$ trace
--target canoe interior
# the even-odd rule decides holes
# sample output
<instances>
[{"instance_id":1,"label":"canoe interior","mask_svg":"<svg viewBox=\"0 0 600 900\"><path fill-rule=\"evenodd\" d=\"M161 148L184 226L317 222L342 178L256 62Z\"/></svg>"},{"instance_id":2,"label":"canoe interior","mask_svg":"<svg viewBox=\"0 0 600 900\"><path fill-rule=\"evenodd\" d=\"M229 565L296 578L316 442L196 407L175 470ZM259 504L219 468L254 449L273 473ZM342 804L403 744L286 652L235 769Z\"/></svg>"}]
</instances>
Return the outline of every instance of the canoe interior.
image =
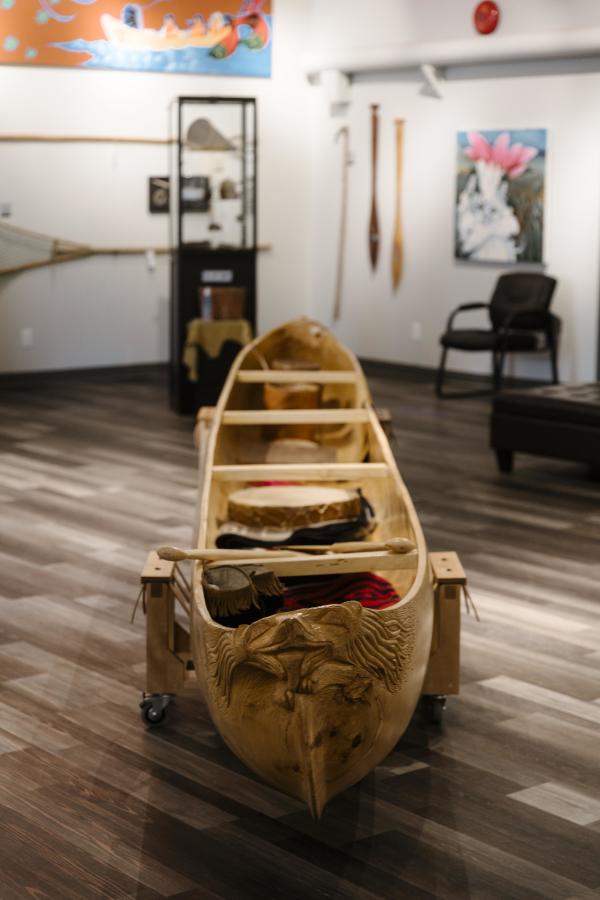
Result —
<instances>
[{"instance_id":1,"label":"canoe interior","mask_svg":"<svg viewBox=\"0 0 600 900\"><path fill-rule=\"evenodd\" d=\"M354 373L354 384L323 384L320 408L343 409L371 408L371 399L363 373L355 358L326 331L319 326L303 320L270 333L255 350L250 350L241 361L240 370L270 369L275 360L282 359L318 363L321 370ZM385 477L364 477L353 479L328 480L326 484L350 490L359 488L375 509L376 525L368 539L378 542L403 536L418 544L413 517L406 508L406 490L399 490L399 475L393 464ZM317 425L314 429L314 440L322 447L328 448L333 463L391 463L391 454L379 427L369 420L364 423ZM212 465L225 466L264 461L261 457L274 433L274 428L268 425L221 425L217 432ZM218 527L227 517L228 498L232 492L247 487L247 481L213 481L204 487L209 493L206 517L200 528L199 546L214 547ZM231 410L263 410L263 384L233 381L220 412ZM407 594L416 579L414 571L388 571L379 573L392 583L400 599ZM302 480L302 484L323 484L320 479ZM287 462L302 461L302 457L295 458L292 451ZM310 383L310 372L306 372L306 383Z\"/></svg>"}]
</instances>

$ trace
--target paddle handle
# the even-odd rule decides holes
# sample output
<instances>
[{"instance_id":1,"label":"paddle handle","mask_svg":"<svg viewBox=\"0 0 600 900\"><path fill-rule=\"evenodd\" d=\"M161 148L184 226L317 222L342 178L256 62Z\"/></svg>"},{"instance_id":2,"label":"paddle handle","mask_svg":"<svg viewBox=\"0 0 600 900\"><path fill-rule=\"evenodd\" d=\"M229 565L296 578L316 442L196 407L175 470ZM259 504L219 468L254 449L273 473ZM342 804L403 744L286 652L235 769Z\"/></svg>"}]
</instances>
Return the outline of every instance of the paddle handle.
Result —
<instances>
[{"instance_id":1,"label":"paddle handle","mask_svg":"<svg viewBox=\"0 0 600 900\"><path fill-rule=\"evenodd\" d=\"M415 550L416 546L412 541L406 538L395 538L385 542L365 541L354 541L334 543L329 545L286 545L290 550L308 553L313 552L320 552L351 553L369 551L379 551L386 550L393 553L407 553Z\"/></svg>"},{"instance_id":2,"label":"paddle handle","mask_svg":"<svg viewBox=\"0 0 600 900\"><path fill-rule=\"evenodd\" d=\"M394 234L392 256L392 280L394 289L397 289L401 279L403 266L403 235L401 217L402 176L403 168L404 121L398 118L395 122L396 154L396 189Z\"/></svg>"},{"instance_id":3,"label":"paddle handle","mask_svg":"<svg viewBox=\"0 0 600 900\"><path fill-rule=\"evenodd\" d=\"M159 558L174 562L179 562L187 560L207 561L225 561L234 560L259 558L264 559L265 556L280 557L290 557L290 552L286 550L272 550L263 548L233 549L206 548L186 550L169 546L162 546L156 551Z\"/></svg>"}]
</instances>

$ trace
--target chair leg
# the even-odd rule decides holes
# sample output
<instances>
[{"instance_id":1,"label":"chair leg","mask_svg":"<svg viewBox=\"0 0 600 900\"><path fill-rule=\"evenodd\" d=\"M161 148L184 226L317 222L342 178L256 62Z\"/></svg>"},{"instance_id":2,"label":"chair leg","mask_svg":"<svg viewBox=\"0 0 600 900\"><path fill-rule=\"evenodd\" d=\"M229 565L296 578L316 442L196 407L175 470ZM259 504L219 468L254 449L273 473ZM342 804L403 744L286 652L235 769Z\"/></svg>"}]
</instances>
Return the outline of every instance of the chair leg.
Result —
<instances>
[{"instance_id":1,"label":"chair leg","mask_svg":"<svg viewBox=\"0 0 600 900\"><path fill-rule=\"evenodd\" d=\"M495 451L499 470L503 473L511 473L513 466L513 451L504 449L496 449Z\"/></svg>"},{"instance_id":2,"label":"chair leg","mask_svg":"<svg viewBox=\"0 0 600 900\"><path fill-rule=\"evenodd\" d=\"M493 388L495 394L500 391L502 384L502 379L505 357L505 351L494 351L493 356Z\"/></svg>"},{"instance_id":3,"label":"chair leg","mask_svg":"<svg viewBox=\"0 0 600 900\"><path fill-rule=\"evenodd\" d=\"M436 375L435 384L435 392L438 397L444 399L463 399L484 396L488 396L495 391L489 389L457 392L448 392L443 390L446 371L446 361L449 348L444 347L441 354L440 361Z\"/></svg>"},{"instance_id":4,"label":"chair leg","mask_svg":"<svg viewBox=\"0 0 600 900\"><path fill-rule=\"evenodd\" d=\"M558 361L557 356L557 347L556 343L553 339L549 346L552 378L552 383L557 384L559 383Z\"/></svg>"},{"instance_id":5,"label":"chair leg","mask_svg":"<svg viewBox=\"0 0 600 900\"><path fill-rule=\"evenodd\" d=\"M436 375L435 390L436 396L443 399L443 385L448 348L444 347L441 354L440 361Z\"/></svg>"},{"instance_id":6,"label":"chair leg","mask_svg":"<svg viewBox=\"0 0 600 900\"><path fill-rule=\"evenodd\" d=\"M493 391L494 393L498 391L498 352L494 350L492 353L492 377Z\"/></svg>"}]
</instances>

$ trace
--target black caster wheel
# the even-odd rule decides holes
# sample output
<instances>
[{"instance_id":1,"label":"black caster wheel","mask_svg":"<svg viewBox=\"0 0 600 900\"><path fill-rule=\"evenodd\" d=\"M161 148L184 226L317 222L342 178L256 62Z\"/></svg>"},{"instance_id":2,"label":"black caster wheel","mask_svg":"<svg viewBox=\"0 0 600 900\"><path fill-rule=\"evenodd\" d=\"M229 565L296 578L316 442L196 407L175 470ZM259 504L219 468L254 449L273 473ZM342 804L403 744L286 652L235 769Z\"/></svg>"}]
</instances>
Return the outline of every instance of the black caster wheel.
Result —
<instances>
[{"instance_id":1,"label":"black caster wheel","mask_svg":"<svg viewBox=\"0 0 600 900\"><path fill-rule=\"evenodd\" d=\"M143 698L139 705L140 707L142 721L148 726L154 726L163 724L166 718L167 709L172 699L170 695L165 695L157 694L149 696Z\"/></svg>"},{"instance_id":2,"label":"black caster wheel","mask_svg":"<svg viewBox=\"0 0 600 900\"><path fill-rule=\"evenodd\" d=\"M441 725L443 718L443 713L446 706L447 698L443 695L428 695L423 697L423 709L427 720L430 724L437 725Z\"/></svg>"}]
</instances>

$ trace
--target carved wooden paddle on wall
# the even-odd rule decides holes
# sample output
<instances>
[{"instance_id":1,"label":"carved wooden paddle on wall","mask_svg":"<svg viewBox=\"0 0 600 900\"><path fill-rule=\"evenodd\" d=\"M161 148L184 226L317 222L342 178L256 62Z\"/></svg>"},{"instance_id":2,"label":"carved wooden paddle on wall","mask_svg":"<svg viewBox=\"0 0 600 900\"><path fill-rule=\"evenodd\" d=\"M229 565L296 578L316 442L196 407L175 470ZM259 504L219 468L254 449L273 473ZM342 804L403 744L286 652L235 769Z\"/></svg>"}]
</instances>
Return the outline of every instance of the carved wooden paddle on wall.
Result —
<instances>
[{"instance_id":1,"label":"carved wooden paddle on wall","mask_svg":"<svg viewBox=\"0 0 600 900\"><path fill-rule=\"evenodd\" d=\"M403 236L401 214L402 181L403 159L404 129L404 120L396 119L395 124L396 152L396 192L394 233L392 255L392 276L393 288L397 289L402 276L403 262Z\"/></svg>"},{"instance_id":2,"label":"carved wooden paddle on wall","mask_svg":"<svg viewBox=\"0 0 600 900\"><path fill-rule=\"evenodd\" d=\"M371 104L371 135L372 141L371 164L372 187L371 188L371 211L369 225L369 251L372 269L376 268L379 250L380 239L377 206L377 173L378 151L378 104Z\"/></svg>"}]
</instances>

